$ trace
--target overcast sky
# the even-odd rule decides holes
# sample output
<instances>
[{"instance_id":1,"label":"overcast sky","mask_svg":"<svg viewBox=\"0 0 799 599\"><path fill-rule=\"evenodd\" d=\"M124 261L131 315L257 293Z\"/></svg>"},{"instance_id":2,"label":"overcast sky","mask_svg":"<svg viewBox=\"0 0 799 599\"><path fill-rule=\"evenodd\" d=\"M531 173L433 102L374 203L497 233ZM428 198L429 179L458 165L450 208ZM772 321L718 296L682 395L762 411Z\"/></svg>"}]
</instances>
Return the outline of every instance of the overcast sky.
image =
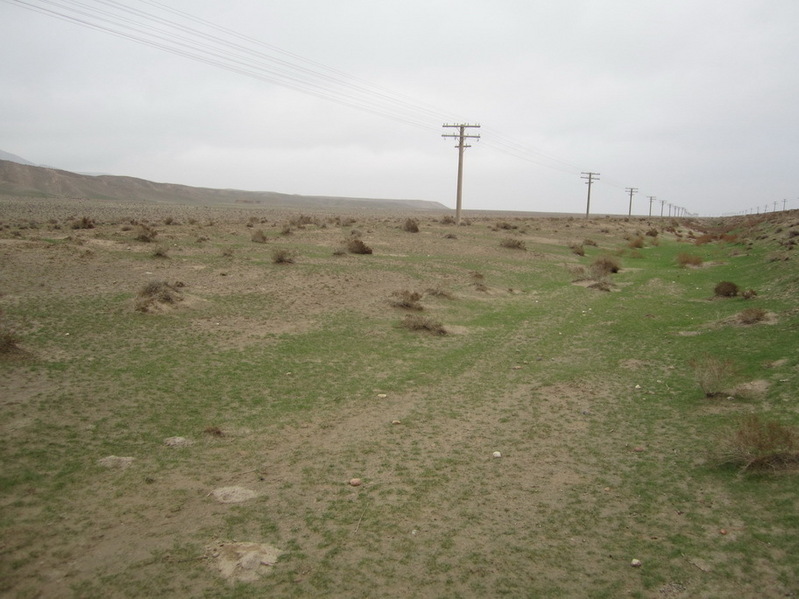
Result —
<instances>
[{"instance_id":1,"label":"overcast sky","mask_svg":"<svg viewBox=\"0 0 799 599\"><path fill-rule=\"evenodd\" d=\"M403 0L124 0L118 4L141 12L124 12L111 0L60 0L0 0L0 148L37 163L73 171L115 174L189 185L304 194L434 200L454 208L458 152L443 123L480 123L481 140L465 151L463 208L585 213L587 189L581 171L601 173L592 190L591 213L628 213L628 187L636 187L632 214L647 214L654 195L653 214L660 214L661 200L704 216L799 207L799 0ZM121 37L25 8L25 4L114 29Z\"/></svg>"}]
</instances>

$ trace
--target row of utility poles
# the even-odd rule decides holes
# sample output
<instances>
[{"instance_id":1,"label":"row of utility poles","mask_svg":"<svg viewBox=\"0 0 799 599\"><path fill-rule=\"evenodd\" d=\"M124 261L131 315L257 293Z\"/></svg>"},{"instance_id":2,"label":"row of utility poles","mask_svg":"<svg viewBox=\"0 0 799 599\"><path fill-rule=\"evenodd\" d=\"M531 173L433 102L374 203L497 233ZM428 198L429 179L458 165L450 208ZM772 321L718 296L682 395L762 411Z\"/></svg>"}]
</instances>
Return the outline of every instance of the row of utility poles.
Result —
<instances>
[{"instance_id":1,"label":"row of utility poles","mask_svg":"<svg viewBox=\"0 0 799 599\"><path fill-rule=\"evenodd\" d=\"M471 147L467 141L472 139L479 140L481 135L467 132L471 129L479 129L481 125L477 124L460 123L462 124L443 124L443 128L457 129L457 132L441 134L443 138L451 138L459 140L455 147L459 150L457 184L456 207L456 224L460 225L461 219L463 179L463 159L465 149ZM581 172L581 178L585 179L588 187L586 213L586 219L590 214L591 189L594 182L599 181L600 172ZM690 214L687 209L668 203L668 217L686 216ZM630 187L625 189L629 196L628 216L632 216L633 195L638 192L638 188ZM656 201L656 196L647 196L649 200L649 216L652 217L652 204ZM660 216L665 217L664 210L667 204L665 200L660 200L661 204Z\"/></svg>"}]
</instances>

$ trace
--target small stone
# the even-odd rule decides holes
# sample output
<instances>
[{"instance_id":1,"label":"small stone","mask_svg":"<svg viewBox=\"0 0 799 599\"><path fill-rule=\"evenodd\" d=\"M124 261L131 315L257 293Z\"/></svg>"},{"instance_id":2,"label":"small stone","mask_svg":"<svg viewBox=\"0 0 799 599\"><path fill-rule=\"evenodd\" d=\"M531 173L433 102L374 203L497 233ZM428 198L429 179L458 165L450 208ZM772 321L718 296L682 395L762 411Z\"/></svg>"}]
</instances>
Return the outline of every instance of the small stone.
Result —
<instances>
[{"instance_id":1,"label":"small stone","mask_svg":"<svg viewBox=\"0 0 799 599\"><path fill-rule=\"evenodd\" d=\"M632 559L630 563L631 567L638 568L642 566L642 562L640 560L636 559Z\"/></svg>"},{"instance_id":2,"label":"small stone","mask_svg":"<svg viewBox=\"0 0 799 599\"><path fill-rule=\"evenodd\" d=\"M638 384L636 384L635 387L635 389L641 389L641 386Z\"/></svg>"},{"instance_id":3,"label":"small stone","mask_svg":"<svg viewBox=\"0 0 799 599\"><path fill-rule=\"evenodd\" d=\"M635 452L644 452L645 450L646 449L642 446L636 446L638 447L634 447L633 450Z\"/></svg>"},{"instance_id":4,"label":"small stone","mask_svg":"<svg viewBox=\"0 0 799 599\"><path fill-rule=\"evenodd\" d=\"M377 396L378 398L383 399L387 397L387 394L383 393L378 393Z\"/></svg>"},{"instance_id":5,"label":"small stone","mask_svg":"<svg viewBox=\"0 0 799 599\"><path fill-rule=\"evenodd\" d=\"M350 479L349 484L350 486L357 487L362 485L362 480L359 478L354 478Z\"/></svg>"},{"instance_id":6,"label":"small stone","mask_svg":"<svg viewBox=\"0 0 799 599\"><path fill-rule=\"evenodd\" d=\"M492 453L493 458L501 458L502 456L501 452L497 451L496 451Z\"/></svg>"},{"instance_id":7,"label":"small stone","mask_svg":"<svg viewBox=\"0 0 799 599\"><path fill-rule=\"evenodd\" d=\"M401 423L401 421L399 420L392 420L392 424L395 425L400 425Z\"/></svg>"},{"instance_id":8,"label":"small stone","mask_svg":"<svg viewBox=\"0 0 799 599\"><path fill-rule=\"evenodd\" d=\"M722 529L719 530L719 532L721 535L725 535L727 534L727 530L722 528Z\"/></svg>"}]
</instances>

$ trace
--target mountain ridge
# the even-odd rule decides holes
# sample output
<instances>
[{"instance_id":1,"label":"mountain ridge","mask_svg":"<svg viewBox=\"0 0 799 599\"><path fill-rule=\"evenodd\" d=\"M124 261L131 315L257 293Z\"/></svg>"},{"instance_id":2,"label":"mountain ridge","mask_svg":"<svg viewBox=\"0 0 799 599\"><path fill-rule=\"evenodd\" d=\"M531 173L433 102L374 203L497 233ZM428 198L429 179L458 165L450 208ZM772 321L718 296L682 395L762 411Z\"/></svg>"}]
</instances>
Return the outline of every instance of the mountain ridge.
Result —
<instances>
[{"instance_id":1,"label":"mountain ridge","mask_svg":"<svg viewBox=\"0 0 799 599\"><path fill-rule=\"evenodd\" d=\"M0 159L0 194L27 197L73 198L118 201L128 201L161 204L181 204L207 206L240 206L245 205L297 209L354 209L361 208L395 210L434 211L450 210L439 202L423 200L341 197L333 196L307 196L267 191L252 191L198 187L169 183L158 183L135 177L111 175L87 175L64 170Z\"/></svg>"}]
</instances>

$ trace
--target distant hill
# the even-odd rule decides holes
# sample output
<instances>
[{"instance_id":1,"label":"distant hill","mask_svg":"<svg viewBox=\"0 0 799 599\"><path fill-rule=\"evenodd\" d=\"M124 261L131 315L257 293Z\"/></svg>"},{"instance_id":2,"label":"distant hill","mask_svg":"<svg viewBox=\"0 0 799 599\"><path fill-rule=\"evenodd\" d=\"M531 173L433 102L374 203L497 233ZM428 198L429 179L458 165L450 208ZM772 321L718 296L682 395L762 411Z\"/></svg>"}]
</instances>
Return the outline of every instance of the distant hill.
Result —
<instances>
[{"instance_id":1,"label":"distant hill","mask_svg":"<svg viewBox=\"0 0 799 599\"><path fill-rule=\"evenodd\" d=\"M56 169L40 167L3 159L0 162L0 194L22 197L40 197L94 199L167 204L181 204L205 206L244 205L278 208L315 210L367 209L429 211L449 210L446 206L437 202L419 200L351 198L328 196L306 196L269 192L211 189L164 183L157 183L132 177L104 175L92 176Z\"/></svg>"},{"instance_id":2,"label":"distant hill","mask_svg":"<svg viewBox=\"0 0 799 599\"><path fill-rule=\"evenodd\" d=\"M35 166L35 164L21 157L11 153L0 150L0 160L11 161L20 164L26 165Z\"/></svg>"}]
</instances>

